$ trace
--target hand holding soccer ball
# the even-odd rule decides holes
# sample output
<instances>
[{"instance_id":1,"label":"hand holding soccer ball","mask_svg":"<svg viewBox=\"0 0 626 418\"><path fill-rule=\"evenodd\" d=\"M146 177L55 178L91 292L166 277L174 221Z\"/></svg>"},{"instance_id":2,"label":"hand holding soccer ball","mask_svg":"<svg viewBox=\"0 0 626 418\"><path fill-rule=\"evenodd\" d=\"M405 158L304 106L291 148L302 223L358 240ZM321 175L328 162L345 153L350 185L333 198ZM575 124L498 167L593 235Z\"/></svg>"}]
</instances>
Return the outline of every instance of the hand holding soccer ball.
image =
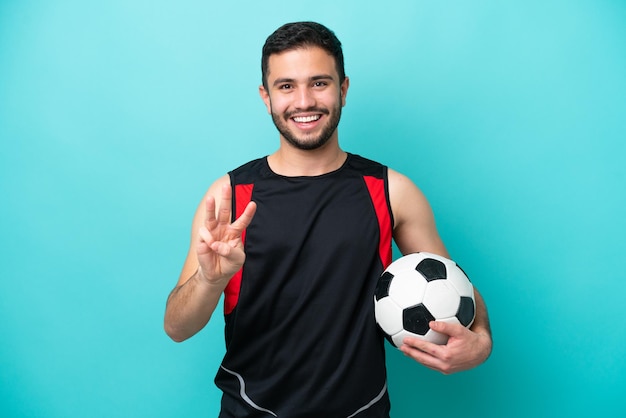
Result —
<instances>
[{"instance_id":1,"label":"hand holding soccer ball","mask_svg":"<svg viewBox=\"0 0 626 418\"><path fill-rule=\"evenodd\" d=\"M448 335L432 330L429 325L432 320L471 327L475 316L475 304L473 286L461 268L452 260L431 253L421 252L401 257L388 266L379 279L374 298L376 320L388 340L397 347L401 346L405 337L411 336L438 344L447 344Z\"/></svg>"}]
</instances>

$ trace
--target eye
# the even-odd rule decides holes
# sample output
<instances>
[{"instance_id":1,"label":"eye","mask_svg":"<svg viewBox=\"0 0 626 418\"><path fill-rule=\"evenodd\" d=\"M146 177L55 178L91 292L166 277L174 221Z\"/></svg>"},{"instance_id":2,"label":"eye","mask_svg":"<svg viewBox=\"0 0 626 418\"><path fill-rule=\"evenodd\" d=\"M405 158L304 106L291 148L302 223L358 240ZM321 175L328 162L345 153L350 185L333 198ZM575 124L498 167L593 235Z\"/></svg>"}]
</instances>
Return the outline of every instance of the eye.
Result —
<instances>
[{"instance_id":1,"label":"eye","mask_svg":"<svg viewBox=\"0 0 626 418\"><path fill-rule=\"evenodd\" d=\"M314 82L313 86L317 88L325 87L329 84L325 81L317 81L315 82Z\"/></svg>"},{"instance_id":2,"label":"eye","mask_svg":"<svg viewBox=\"0 0 626 418\"><path fill-rule=\"evenodd\" d=\"M281 90L288 90L292 89L293 86L290 84L287 83L279 85L278 89Z\"/></svg>"}]
</instances>

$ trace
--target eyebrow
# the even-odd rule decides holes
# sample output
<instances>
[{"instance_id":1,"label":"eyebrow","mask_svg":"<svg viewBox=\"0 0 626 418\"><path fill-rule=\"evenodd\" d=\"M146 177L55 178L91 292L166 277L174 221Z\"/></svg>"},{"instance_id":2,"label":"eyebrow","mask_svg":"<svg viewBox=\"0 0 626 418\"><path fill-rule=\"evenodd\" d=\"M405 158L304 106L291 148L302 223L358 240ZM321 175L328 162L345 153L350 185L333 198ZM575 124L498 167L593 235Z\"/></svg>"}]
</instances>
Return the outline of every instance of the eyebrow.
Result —
<instances>
[{"instance_id":1,"label":"eyebrow","mask_svg":"<svg viewBox=\"0 0 626 418\"><path fill-rule=\"evenodd\" d=\"M309 81L330 80L333 80L333 76L326 74L322 74L320 75L316 75L309 78ZM278 78L280 79L276 79L273 83L273 87L274 86L285 83L295 83L296 81L295 79L291 78Z\"/></svg>"}]
</instances>

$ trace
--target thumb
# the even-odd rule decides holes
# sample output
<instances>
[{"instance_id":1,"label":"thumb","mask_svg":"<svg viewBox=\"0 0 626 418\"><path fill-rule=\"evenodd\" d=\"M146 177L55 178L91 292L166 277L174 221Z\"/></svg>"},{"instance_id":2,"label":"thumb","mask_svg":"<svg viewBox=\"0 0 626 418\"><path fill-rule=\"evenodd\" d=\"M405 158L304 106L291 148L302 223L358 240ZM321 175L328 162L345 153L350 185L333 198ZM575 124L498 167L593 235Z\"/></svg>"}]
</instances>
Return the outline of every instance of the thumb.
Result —
<instances>
[{"instance_id":1,"label":"thumb","mask_svg":"<svg viewBox=\"0 0 626 418\"><path fill-rule=\"evenodd\" d=\"M235 250L234 246L224 242L216 241L212 243L211 242L210 247L214 252L220 256L230 260L234 258L238 258L238 254Z\"/></svg>"},{"instance_id":2,"label":"thumb","mask_svg":"<svg viewBox=\"0 0 626 418\"><path fill-rule=\"evenodd\" d=\"M459 336L465 331L465 327L459 324L453 323L449 323L441 321L431 321L429 324L430 328L435 331L453 337Z\"/></svg>"}]
</instances>

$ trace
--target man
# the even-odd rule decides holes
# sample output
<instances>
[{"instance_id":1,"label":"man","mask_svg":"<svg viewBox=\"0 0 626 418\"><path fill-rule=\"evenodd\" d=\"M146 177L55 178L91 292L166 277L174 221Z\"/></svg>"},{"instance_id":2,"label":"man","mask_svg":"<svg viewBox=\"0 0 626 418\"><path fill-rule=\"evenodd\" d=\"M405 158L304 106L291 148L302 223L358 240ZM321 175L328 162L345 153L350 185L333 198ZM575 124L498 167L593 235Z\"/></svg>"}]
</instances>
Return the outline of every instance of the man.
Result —
<instances>
[{"instance_id":1,"label":"man","mask_svg":"<svg viewBox=\"0 0 626 418\"><path fill-rule=\"evenodd\" d=\"M337 128L349 87L349 79L345 76L341 44L332 31L311 21L283 25L267 39L263 51L260 94L281 136L278 150L267 157L252 161L217 180L209 189L193 220L192 244L179 279L168 300L165 316L165 330L174 341L183 341L201 330L208 322L223 292L227 351L214 382L224 392L220 417L388 417L390 406L387 392L383 339L373 316L373 294L377 278L391 261L391 236L403 254L424 251L449 256L436 230L433 215L425 197L408 178L377 163L343 151L339 146ZM448 344L441 346L407 337L401 350L419 363L446 374L468 369L484 362L491 352L491 336L483 297L476 291L476 319L470 331L460 325L432 322L430 327L449 336Z\"/></svg>"}]
</instances>

